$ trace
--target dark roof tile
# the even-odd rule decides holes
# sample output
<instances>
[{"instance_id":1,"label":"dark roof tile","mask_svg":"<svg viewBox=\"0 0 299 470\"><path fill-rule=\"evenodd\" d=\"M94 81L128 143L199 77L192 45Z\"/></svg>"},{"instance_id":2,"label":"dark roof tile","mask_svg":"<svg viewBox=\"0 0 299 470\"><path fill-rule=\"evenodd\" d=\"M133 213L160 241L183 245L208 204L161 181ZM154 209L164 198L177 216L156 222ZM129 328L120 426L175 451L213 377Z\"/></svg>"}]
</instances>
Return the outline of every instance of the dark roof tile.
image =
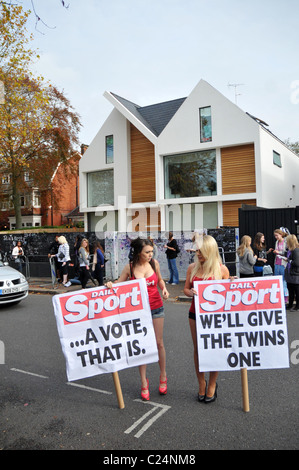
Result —
<instances>
[{"instance_id":1,"label":"dark roof tile","mask_svg":"<svg viewBox=\"0 0 299 470\"><path fill-rule=\"evenodd\" d=\"M141 122L155 135L158 137L169 122L185 100L187 98L182 98L160 103L142 107L132 102L113 93L110 93L124 106Z\"/></svg>"}]
</instances>

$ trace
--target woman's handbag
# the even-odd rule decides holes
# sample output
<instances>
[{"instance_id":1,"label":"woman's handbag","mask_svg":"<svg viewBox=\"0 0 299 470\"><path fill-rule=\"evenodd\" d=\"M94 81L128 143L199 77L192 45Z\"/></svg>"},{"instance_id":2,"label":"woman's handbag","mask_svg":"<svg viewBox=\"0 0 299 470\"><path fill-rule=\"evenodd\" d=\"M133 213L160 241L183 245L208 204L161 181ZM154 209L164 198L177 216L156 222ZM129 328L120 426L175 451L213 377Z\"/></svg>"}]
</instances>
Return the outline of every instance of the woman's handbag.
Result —
<instances>
[{"instance_id":1,"label":"woman's handbag","mask_svg":"<svg viewBox=\"0 0 299 470\"><path fill-rule=\"evenodd\" d=\"M263 268L263 276L268 276L273 275L273 271L271 266L269 265L265 265Z\"/></svg>"}]
</instances>

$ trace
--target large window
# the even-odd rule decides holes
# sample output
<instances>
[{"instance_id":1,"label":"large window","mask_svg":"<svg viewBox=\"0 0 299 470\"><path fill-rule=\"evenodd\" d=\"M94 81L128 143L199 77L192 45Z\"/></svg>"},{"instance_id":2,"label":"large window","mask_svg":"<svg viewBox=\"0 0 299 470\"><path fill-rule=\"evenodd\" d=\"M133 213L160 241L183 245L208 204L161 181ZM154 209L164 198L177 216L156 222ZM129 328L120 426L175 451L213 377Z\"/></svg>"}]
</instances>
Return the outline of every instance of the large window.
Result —
<instances>
[{"instance_id":1,"label":"large window","mask_svg":"<svg viewBox=\"0 0 299 470\"><path fill-rule=\"evenodd\" d=\"M191 153L164 157L165 192L165 199L206 196L217 194L216 171L216 150L209 150L211 151L193 152Z\"/></svg>"},{"instance_id":2,"label":"large window","mask_svg":"<svg viewBox=\"0 0 299 470\"><path fill-rule=\"evenodd\" d=\"M101 205L114 205L114 179L113 170L105 170L103 171L95 172L87 174L87 195L88 207L95 207Z\"/></svg>"},{"instance_id":3,"label":"large window","mask_svg":"<svg viewBox=\"0 0 299 470\"><path fill-rule=\"evenodd\" d=\"M208 142L212 141L212 132L211 111L211 107L205 107L199 109L200 121L200 142Z\"/></svg>"},{"instance_id":4,"label":"large window","mask_svg":"<svg viewBox=\"0 0 299 470\"><path fill-rule=\"evenodd\" d=\"M105 142L106 154L106 163L109 164L113 163L114 161L114 150L113 135L108 135L110 136L106 136Z\"/></svg>"}]
</instances>

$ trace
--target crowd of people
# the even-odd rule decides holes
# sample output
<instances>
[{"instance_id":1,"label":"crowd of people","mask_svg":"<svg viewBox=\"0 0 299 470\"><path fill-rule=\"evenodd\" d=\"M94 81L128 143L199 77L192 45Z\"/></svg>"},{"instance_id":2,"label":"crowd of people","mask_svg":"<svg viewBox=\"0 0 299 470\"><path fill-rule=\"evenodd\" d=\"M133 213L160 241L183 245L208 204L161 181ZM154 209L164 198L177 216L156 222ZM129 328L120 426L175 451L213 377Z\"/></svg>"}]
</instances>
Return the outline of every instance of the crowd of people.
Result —
<instances>
[{"instance_id":1,"label":"crowd of people","mask_svg":"<svg viewBox=\"0 0 299 470\"><path fill-rule=\"evenodd\" d=\"M290 234L287 229L282 228L274 230L275 247L267 249L264 233L257 232L251 247L251 237L244 235L241 240L241 243L237 251L239 259L239 265L240 277L256 277L273 274L277 276L282 276L286 308L292 312L299 311L299 244L296 235ZM268 260L268 255L272 252L275 256L274 263L274 272Z\"/></svg>"},{"instance_id":2,"label":"crowd of people","mask_svg":"<svg viewBox=\"0 0 299 470\"><path fill-rule=\"evenodd\" d=\"M59 279L64 287L68 287L74 284L81 284L82 288L85 289L89 280L95 285L103 286L105 258L104 257L104 250L99 241L95 241L92 247L90 247L88 239L77 235L74 245L74 268L75 274L73 278L69 280L70 250L68 242L64 236L56 236L55 241L50 245L48 257L54 260L57 278Z\"/></svg>"},{"instance_id":3,"label":"crowd of people","mask_svg":"<svg viewBox=\"0 0 299 470\"><path fill-rule=\"evenodd\" d=\"M169 293L166 284L174 285L179 283L179 276L176 264L176 257L180 251L176 240L170 231L168 241L164 246L170 275L168 282L163 281L157 256L157 248L151 238L143 239L139 237L131 241L129 259L120 276L114 283L135 279L146 278L149 301L158 351L160 373L159 390L161 395L167 395L166 353L163 338L163 331L165 314L162 300L168 299ZM274 231L275 247L267 249L264 233L257 232L252 244L252 238L244 234L237 250L240 278L248 278L274 274L283 278L284 292L286 307L290 312L299 311L299 244L296 236L288 233L286 229L281 228ZM184 294L192 299L189 311L189 324L194 353L194 362L198 384L198 393L197 397L199 402L210 403L216 401L218 388L217 381L218 371L211 371L207 382L204 373L199 371L199 363L197 345L195 305L194 298L196 291L194 287L194 281L230 279L229 269L224 265L219 253L219 249L216 240L211 236L195 232L193 240L194 261L188 266L184 288ZM68 242L64 236L58 236L49 248L49 257L54 259L58 275L66 287L74 283L79 283L85 289L90 278L94 285L104 285L104 268L105 260L103 248L98 240L90 249L88 238L77 237L74 247L75 257L75 278L68 281L68 271L70 260L70 250ZM146 364L139 367L141 383L141 398L146 401L150 399L149 382L146 371ZM21 270L21 263L17 261L25 254L19 241L12 253L17 268ZM269 252L275 256L274 265L274 272L268 260ZM109 281L105 285L110 289L113 283Z\"/></svg>"}]
</instances>

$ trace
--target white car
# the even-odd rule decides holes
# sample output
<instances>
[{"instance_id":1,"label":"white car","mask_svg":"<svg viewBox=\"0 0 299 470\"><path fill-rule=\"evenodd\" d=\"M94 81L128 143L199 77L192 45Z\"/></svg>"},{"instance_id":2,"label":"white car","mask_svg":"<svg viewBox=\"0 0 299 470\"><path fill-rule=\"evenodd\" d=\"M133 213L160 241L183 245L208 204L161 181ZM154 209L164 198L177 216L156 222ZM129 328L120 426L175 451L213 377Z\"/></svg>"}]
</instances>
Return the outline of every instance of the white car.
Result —
<instances>
[{"instance_id":1,"label":"white car","mask_svg":"<svg viewBox=\"0 0 299 470\"><path fill-rule=\"evenodd\" d=\"M28 283L24 275L15 269L0 261L0 306L6 304L15 303L19 302L27 297L29 288Z\"/></svg>"}]
</instances>

